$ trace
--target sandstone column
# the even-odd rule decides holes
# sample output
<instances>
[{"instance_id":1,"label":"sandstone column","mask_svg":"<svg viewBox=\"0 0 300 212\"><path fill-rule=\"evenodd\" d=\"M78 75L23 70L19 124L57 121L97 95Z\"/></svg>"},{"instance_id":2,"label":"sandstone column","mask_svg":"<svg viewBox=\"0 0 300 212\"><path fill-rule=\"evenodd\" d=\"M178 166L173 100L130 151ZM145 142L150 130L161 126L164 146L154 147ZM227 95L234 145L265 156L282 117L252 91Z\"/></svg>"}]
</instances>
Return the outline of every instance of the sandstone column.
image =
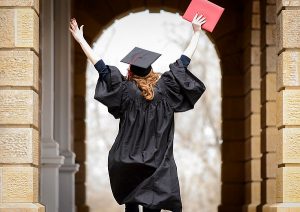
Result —
<instances>
[{"instance_id":1,"label":"sandstone column","mask_svg":"<svg viewBox=\"0 0 300 212\"><path fill-rule=\"evenodd\" d=\"M40 53L39 44L39 1L27 0L21 1L0 1L0 108L0 211L44 211L44 206L39 203L39 171L40 163L39 159L40 137L40 99L41 95L39 81L39 57Z\"/></svg>"},{"instance_id":2,"label":"sandstone column","mask_svg":"<svg viewBox=\"0 0 300 212\"><path fill-rule=\"evenodd\" d=\"M276 150L277 165L276 188L276 202L278 203L271 206L271 211L287 211L291 212L300 210L300 124L300 40L300 0L287 1L283 0L278 0L276 3L277 18L276 23L276 43L276 51L278 55L277 60L277 95L276 99L277 111L277 116L276 125L279 132L279 137Z\"/></svg>"},{"instance_id":3,"label":"sandstone column","mask_svg":"<svg viewBox=\"0 0 300 212\"><path fill-rule=\"evenodd\" d=\"M257 211L266 211L268 205L276 202L276 170L277 166L276 161L276 141L278 137L278 131L276 127L276 58L277 58L275 42L275 35L276 9L275 0L261 0L261 51L261 150L262 154L261 167L262 178L261 191L261 203Z\"/></svg>"},{"instance_id":4,"label":"sandstone column","mask_svg":"<svg viewBox=\"0 0 300 212\"><path fill-rule=\"evenodd\" d=\"M246 2L244 6L245 7L244 18L244 37L243 41L244 55L243 68L245 73L244 76L245 110L245 184L245 204L242 211L255 211L261 200L260 197L261 171L260 167L261 157L260 141L261 143L260 130L260 121L261 117L260 110L260 97L261 93L260 86L260 18L259 1L255 0Z\"/></svg>"}]
</instances>

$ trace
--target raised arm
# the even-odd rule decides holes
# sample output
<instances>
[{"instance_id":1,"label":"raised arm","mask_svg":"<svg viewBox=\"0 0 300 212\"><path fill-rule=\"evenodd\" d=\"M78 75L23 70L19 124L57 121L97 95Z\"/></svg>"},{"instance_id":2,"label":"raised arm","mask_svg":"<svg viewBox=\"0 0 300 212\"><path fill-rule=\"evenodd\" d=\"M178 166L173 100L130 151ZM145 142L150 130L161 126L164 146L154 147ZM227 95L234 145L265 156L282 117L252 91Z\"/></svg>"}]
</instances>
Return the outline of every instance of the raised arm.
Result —
<instances>
[{"instance_id":1,"label":"raised arm","mask_svg":"<svg viewBox=\"0 0 300 212\"><path fill-rule=\"evenodd\" d=\"M82 49L87 57L92 63L94 65L101 59L100 57L96 55L96 54L93 50L89 45L85 39L83 35L83 26L85 25L81 25L79 30L76 20L74 19L76 18L72 18L70 22L70 26L69 29L71 32L74 38L80 45Z\"/></svg>"},{"instance_id":2,"label":"raised arm","mask_svg":"<svg viewBox=\"0 0 300 212\"><path fill-rule=\"evenodd\" d=\"M205 17L204 18L201 14L199 17L197 13L193 19L192 24L194 32L194 33L189 44L183 53L183 55L188 56L186 57L192 58L193 55L195 51L200 37L200 33L202 29L202 25L206 22Z\"/></svg>"}]
</instances>

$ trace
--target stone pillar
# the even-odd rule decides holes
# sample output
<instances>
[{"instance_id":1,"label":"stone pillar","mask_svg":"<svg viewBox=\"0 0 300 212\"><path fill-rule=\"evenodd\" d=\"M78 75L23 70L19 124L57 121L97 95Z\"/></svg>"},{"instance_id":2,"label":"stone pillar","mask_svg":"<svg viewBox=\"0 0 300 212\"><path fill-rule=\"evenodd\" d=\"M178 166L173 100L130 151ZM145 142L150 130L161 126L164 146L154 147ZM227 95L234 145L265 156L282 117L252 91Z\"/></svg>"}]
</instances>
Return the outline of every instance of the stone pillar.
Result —
<instances>
[{"instance_id":1,"label":"stone pillar","mask_svg":"<svg viewBox=\"0 0 300 212\"><path fill-rule=\"evenodd\" d=\"M279 131L279 137L276 150L277 167L276 186L276 200L277 204L273 204L270 211L287 211L291 212L296 211L300 211L300 125L300 41L300 0L289 1L279 0L276 3L276 10L277 14L276 27L277 36L276 40L277 65L277 95L276 99L277 111L277 115L276 126Z\"/></svg>"},{"instance_id":2,"label":"stone pillar","mask_svg":"<svg viewBox=\"0 0 300 212\"><path fill-rule=\"evenodd\" d=\"M261 0L261 51L261 150L262 154L261 167L262 180L261 187L261 203L257 211L266 211L268 205L276 202L276 169L277 165L276 156L276 141L278 138L278 131L276 127L276 56L277 58L275 43L275 36L276 8L274 0Z\"/></svg>"},{"instance_id":3,"label":"stone pillar","mask_svg":"<svg viewBox=\"0 0 300 212\"><path fill-rule=\"evenodd\" d=\"M63 163L64 157L59 155L59 145L54 139L54 67L54 4L52 0L44 0L41 6L41 35L42 57L42 107L41 120L42 124L41 129L41 166L41 201L45 206L47 211L54 212L58 212L59 206L59 168Z\"/></svg>"},{"instance_id":4,"label":"stone pillar","mask_svg":"<svg viewBox=\"0 0 300 212\"><path fill-rule=\"evenodd\" d=\"M0 4L0 107L0 205L0 211L44 211L44 206L39 203L39 171L40 163L39 158L40 136L40 101L39 68L39 1L26 0L22 1L1 1Z\"/></svg>"},{"instance_id":5,"label":"stone pillar","mask_svg":"<svg viewBox=\"0 0 300 212\"><path fill-rule=\"evenodd\" d=\"M244 23L244 38L243 42L244 54L244 61L243 65L244 73L245 114L245 203L242 211L255 211L260 202L260 196L261 172L260 165L261 155L260 144L261 140L260 135L260 121L261 117L260 110L260 97L261 93L260 88L260 11L259 9L260 3L256 0L245 2Z\"/></svg>"},{"instance_id":6,"label":"stone pillar","mask_svg":"<svg viewBox=\"0 0 300 212\"><path fill-rule=\"evenodd\" d=\"M55 22L54 39L55 42L54 47L55 75L54 80L55 84L54 93L55 114L54 121L55 126L54 133L54 138L59 144L59 150L61 155L65 157L64 162L60 168L59 173L59 192L60 196L59 201L59 212L75 212L75 172L77 172L79 167L75 162L75 155L73 151L73 113L72 100L73 92L72 85L73 68L71 65L71 35L69 28L71 0L54 0L54 24Z\"/></svg>"}]
</instances>

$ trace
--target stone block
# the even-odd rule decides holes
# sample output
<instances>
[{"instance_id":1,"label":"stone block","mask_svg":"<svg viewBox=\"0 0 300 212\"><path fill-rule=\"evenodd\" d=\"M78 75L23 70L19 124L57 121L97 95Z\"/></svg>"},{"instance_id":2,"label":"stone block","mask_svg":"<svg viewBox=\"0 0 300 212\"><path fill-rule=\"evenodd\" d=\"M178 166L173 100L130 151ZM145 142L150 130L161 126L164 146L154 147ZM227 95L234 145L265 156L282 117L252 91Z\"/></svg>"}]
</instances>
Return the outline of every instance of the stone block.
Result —
<instances>
[{"instance_id":1,"label":"stone block","mask_svg":"<svg viewBox=\"0 0 300 212\"><path fill-rule=\"evenodd\" d=\"M245 191L244 184L240 183L242 184L233 183L229 184L223 183L221 186L221 198L222 204L231 205L241 205L244 201Z\"/></svg>"},{"instance_id":2,"label":"stone block","mask_svg":"<svg viewBox=\"0 0 300 212\"><path fill-rule=\"evenodd\" d=\"M1 8L0 11L0 47L14 47L15 41L15 30L14 26L15 20L15 10L11 9L5 9Z\"/></svg>"},{"instance_id":3,"label":"stone block","mask_svg":"<svg viewBox=\"0 0 300 212\"><path fill-rule=\"evenodd\" d=\"M279 164L292 163L300 164L300 128L281 128L279 131L277 158Z\"/></svg>"},{"instance_id":4,"label":"stone block","mask_svg":"<svg viewBox=\"0 0 300 212\"><path fill-rule=\"evenodd\" d=\"M299 7L300 5L300 0L277 0L277 4L276 2L277 8L277 13L285 7L291 8L294 7Z\"/></svg>"},{"instance_id":5,"label":"stone block","mask_svg":"<svg viewBox=\"0 0 300 212\"><path fill-rule=\"evenodd\" d=\"M281 90L277 95L277 126L278 128L283 126L292 125L300 125L300 90Z\"/></svg>"},{"instance_id":6,"label":"stone block","mask_svg":"<svg viewBox=\"0 0 300 212\"><path fill-rule=\"evenodd\" d=\"M0 7L30 7L34 8L37 13L39 13L39 0L0 0Z\"/></svg>"},{"instance_id":7,"label":"stone block","mask_svg":"<svg viewBox=\"0 0 300 212\"><path fill-rule=\"evenodd\" d=\"M240 52L240 49L239 52L235 53L231 55L223 56L221 61L222 77L235 76L242 74L239 72L242 70L243 66L243 56Z\"/></svg>"},{"instance_id":8,"label":"stone block","mask_svg":"<svg viewBox=\"0 0 300 212\"><path fill-rule=\"evenodd\" d=\"M261 127L264 128L271 126L276 126L276 110L277 106L275 101L269 101L262 105L261 110Z\"/></svg>"},{"instance_id":9,"label":"stone block","mask_svg":"<svg viewBox=\"0 0 300 212\"><path fill-rule=\"evenodd\" d=\"M38 128L39 103L38 94L31 90L0 90L0 124L31 124Z\"/></svg>"},{"instance_id":10,"label":"stone block","mask_svg":"<svg viewBox=\"0 0 300 212\"><path fill-rule=\"evenodd\" d=\"M20 9L16 10L16 15L17 25L16 38L15 43L16 47L24 47L33 48L38 54L39 52L39 17L36 12L32 9L27 8L25 9Z\"/></svg>"},{"instance_id":11,"label":"stone block","mask_svg":"<svg viewBox=\"0 0 300 212\"><path fill-rule=\"evenodd\" d=\"M261 149L260 138L258 137L250 137L252 138L248 138L245 143L245 158L246 160L253 159L257 158L256 159L261 157Z\"/></svg>"},{"instance_id":12,"label":"stone block","mask_svg":"<svg viewBox=\"0 0 300 212\"><path fill-rule=\"evenodd\" d=\"M227 97L222 100L222 107L223 119L236 119L244 116L244 100L243 98Z\"/></svg>"},{"instance_id":13,"label":"stone block","mask_svg":"<svg viewBox=\"0 0 300 212\"><path fill-rule=\"evenodd\" d=\"M0 86L30 86L39 91L39 59L37 55L32 51L1 51L0 54Z\"/></svg>"},{"instance_id":14,"label":"stone block","mask_svg":"<svg viewBox=\"0 0 300 212\"><path fill-rule=\"evenodd\" d=\"M244 120L224 120L222 123L222 125L223 139L232 140L240 140L244 138Z\"/></svg>"},{"instance_id":15,"label":"stone block","mask_svg":"<svg viewBox=\"0 0 300 212\"><path fill-rule=\"evenodd\" d=\"M252 114L246 118L245 123L245 138L248 138L252 136L260 136L260 114L255 114L257 113L253 114Z\"/></svg>"},{"instance_id":16,"label":"stone block","mask_svg":"<svg viewBox=\"0 0 300 212\"><path fill-rule=\"evenodd\" d=\"M39 134L37 130L32 128L0 128L0 163L31 163L38 166L39 160Z\"/></svg>"},{"instance_id":17,"label":"stone block","mask_svg":"<svg viewBox=\"0 0 300 212\"><path fill-rule=\"evenodd\" d=\"M223 142L221 145L221 151L222 161L225 162L238 162L238 161L242 162L244 159L244 143L242 142Z\"/></svg>"},{"instance_id":18,"label":"stone block","mask_svg":"<svg viewBox=\"0 0 300 212\"><path fill-rule=\"evenodd\" d=\"M264 128L261 132L261 149L262 153L269 152L275 152L276 150L276 146L278 142L279 136L279 132L277 128L275 127L266 127L268 128Z\"/></svg>"},{"instance_id":19,"label":"stone block","mask_svg":"<svg viewBox=\"0 0 300 212\"><path fill-rule=\"evenodd\" d=\"M276 52L276 47L274 46L268 46L262 50L261 57L261 76L264 76L265 74L273 72L276 73L276 67L277 57L278 59Z\"/></svg>"},{"instance_id":20,"label":"stone block","mask_svg":"<svg viewBox=\"0 0 300 212\"><path fill-rule=\"evenodd\" d=\"M274 178L266 179L264 179L261 183L261 199L262 203L275 203L276 201L276 179Z\"/></svg>"},{"instance_id":21,"label":"stone block","mask_svg":"<svg viewBox=\"0 0 300 212\"><path fill-rule=\"evenodd\" d=\"M276 22L276 5L266 5L266 23L271 23L275 24Z\"/></svg>"},{"instance_id":22,"label":"stone block","mask_svg":"<svg viewBox=\"0 0 300 212\"><path fill-rule=\"evenodd\" d=\"M11 48L18 47L33 48L38 54L39 50L39 18L36 12L31 8L20 8L16 9L0 9L0 47L4 47Z\"/></svg>"},{"instance_id":23,"label":"stone block","mask_svg":"<svg viewBox=\"0 0 300 212\"><path fill-rule=\"evenodd\" d=\"M242 89L240 89L244 86L243 83L244 83L243 76L236 75L238 76L228 76L222 77L222 97L234 97L241 96L244 94L244 90Z\"/></svg>"},{"instance_id":24,"label":"stone block","mask_svg":"<svg viewBox=\"0 0 300 212\"><path fill-rule=\"evenodd\" d=\"M244 168L245 164L242 162L230 162L232 163L225 162L227 163L222 163L221 170L221 178L223 183L226 182L236 183L237 182L244 182Z\"/></svg>"},{"instance_id":25,"label":"stone block","mask_svg":"<svg viewBox=\"0 0 300 212\"><path fill-rule=\"evenodd\" d=\"M2 203L27 202L38 202L38 184L39 180L38 173L38 169L34 167L0 167L1 175L2 189L0 190L2 198Z\"/></svg>"},{"instance_id":26,"label":"stone block","mask_svg":"<svg viewBox=\"0 0 300 212\"><path fill-rule=\"evenodd\" d=\"M276 172L277 166L276 153L274 152L269 152L271 153L266 153L262 155L261 162L262 168L261 170L262 178L276 178Z\"/></svg>"},{"instance_id":27,"label":"stone block","mask_svg":"<svg viewBox=\"0 0 300 212\"><path fill-rule=\"evenodd\" d=\"M246 161L245 166L245 180L249 182L252 181L260 181L261 179L261 163L260 159L254 159Z\"/></svg>"},{"instance_id":28,"label":"stone block","mask_svg":"<svg viewBox=\"0 0 300 212\"><path fill-rule=\"evenodd\" d=\"M277 65L277 74L278 72L277 80L277 90L279 90L285 87L292 86L300 86L300 52L294 51L284 51L279 55Z\"/></svg>"},{"instance_id":29,"label":"stone block","mask_svg":"<svg viewBox=\"0 0 300 212\"><path fill-rule=\"evenodd\" d=\"M300 167L281 167L277 169L277 176L276 180L277 190L276 198L278 203L285 202L295 203L300 202Z\"/></svg>"},{"instance_id":30,"label":"stone block","mask_svg":"<svg viewBox=\"0 0 300 212\"><path fill-rule=\"evenodd\" d=\"M245 94L249 92L252 89L260 89L260 67L258 66L251 66L246 72L244 76L244 92Z\"/></svg>"},{"instance_id":31,"label":"stone block","mask_svg":"<svg viewBox=\"0 0 300 212\"><path fill-rule=\"evenodd\" d=\"M261 81L261 104L263 104L267 102L268 101L276 101L277 90L276 89L276 73L269 73L265 75L264 75Z\"/></svg>"},{"instance_id":32,"label":"stone block","mask_svg":"<svg viewBox=\"0 0 300 212\"><path fill-rule=\"evenodd\" d=\"M260 15L258 14L253 14L252 17L252 24L251 22L252 29L260 29Z\"/></svg>"},{"instance_id":33,"label":"stone block","mask_svg":"<svg viewBox=\"0 0 300 212\"><path fill-rule=\"evenodd\" d=\"M258 1L253 1L252 4L252 12L255 14L259 14L260 12L260 2Z\"/></svg>"},{"instance_id":34,"label":"stone block","mask_svg":"<svg viewBox=\"0 0 300 212\"><path fill-rule=\"evenodd\" d=\"M260 203L260 199L261 187L260 182L249 182L245 184L246 193L245 196L245 203Z\"/></svg>"},{"instance_id":35,"label":"stone block","mask_svg":"<svg viewBox=\"0 0 300 212\"><path fill-rule=\"evenodd\" d=\"M300 35L299 37L300 31L300 10L282 10L278 18L277 38L279 38L278 41L278 47L277 52L279 52L284 49L289 48L300 48Z\"/></svg>"},{"instance_id":36,"label":"stone block","mask_svg":"<svg viewBox=\"0 0 300 212\"><path fill-rule=\"evenodd\" d=\"M252 90L246 94L245 99L245 112L244 116L246 117L250 115L250 114L259 113L260 113L260 90L258 89L254 89Z\"/></svg>"},{"instance_id":37,"label":"stone block","mask_svg":"<svg viewBox=\"0 0 300 212\"><path fill-rule=\"evenodd\" d=\"M274 24L267 24L266 27L266 44L269 45L276 45L276 25Z\"/></svg>"},{"instance_id":38,"label":"stone block","mask_svg":"<svg viewBox=\"0 0 300 212\"><path fill-rule=\"evenodd\" d=\"M260 47L248 46L244 51L243 59L243 63L244 63L243 69L246 70L252 65L260 65Z\"/></svg>"}]
</instances>

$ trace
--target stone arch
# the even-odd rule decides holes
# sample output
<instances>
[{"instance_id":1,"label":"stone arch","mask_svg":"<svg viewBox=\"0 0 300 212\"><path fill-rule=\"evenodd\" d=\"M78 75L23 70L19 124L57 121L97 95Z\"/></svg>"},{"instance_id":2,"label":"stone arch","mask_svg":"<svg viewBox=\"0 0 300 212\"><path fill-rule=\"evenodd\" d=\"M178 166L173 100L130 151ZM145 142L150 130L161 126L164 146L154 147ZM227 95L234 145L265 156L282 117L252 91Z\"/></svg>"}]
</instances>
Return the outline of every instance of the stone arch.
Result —
<instances>
[{"instance_id":1,"label":"stone arch","mask_svg":"<svg viewBox=\"0 0 300 212\"><path fill-rule=\"evenodd\" d=\"M241 209L244 204L245 190L244 181L245 155L244 151L245 131L244 126L246 122L244 108L244 102L245 96L243 83L244 77L243 56L243 32L241 28L244 24L241 18L243 16L244 6L240 1L216 1L214 2L226 8L223 17L213 33L210 35L210 39L214 42L221 62L222 78L222 137L223 141L222 150L222 193L221 204L218 209L221 211L230 211L232 208L237 209ZM79 25L86 24L84 30L85 38L89 44L99 37L99 33L113 22L116 18L120 18L125 16L129 13L148 9L151 12L158 12L161 10L182 14L189 4L190 0L147 0L143 1L137 0L128 0L84 1L75 0L73 4L73 17L76 17ZM85 150L85 89L86 86L85 81L86 57L83 53L79 45L75 43L74 50L74 94L73 98L74 112L74 149L77 156L75 162L80 164L80 170L76 174L76 204L79 211L88 211L88 207L86 204L85 180L86 172L85 161L86 157ZM235 149L242 150L237 154L232 154Z\"/></svg>"}]
</instances>

